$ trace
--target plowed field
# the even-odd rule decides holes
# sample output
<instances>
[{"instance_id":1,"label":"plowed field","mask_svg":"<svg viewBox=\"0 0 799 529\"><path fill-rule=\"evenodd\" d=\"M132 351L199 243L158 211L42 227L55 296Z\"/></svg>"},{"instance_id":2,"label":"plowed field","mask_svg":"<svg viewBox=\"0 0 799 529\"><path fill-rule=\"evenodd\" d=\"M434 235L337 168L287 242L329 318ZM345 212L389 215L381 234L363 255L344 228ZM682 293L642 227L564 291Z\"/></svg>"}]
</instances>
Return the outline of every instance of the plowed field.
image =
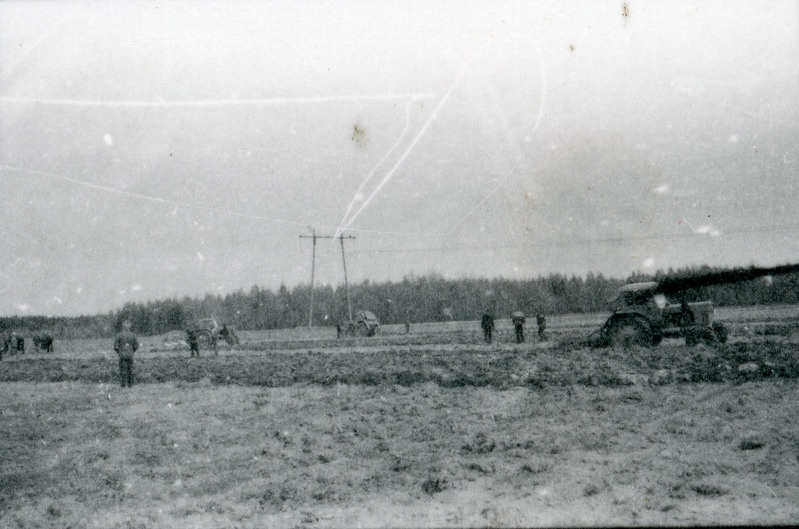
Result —
<instances>
[{"instance_id":1,"label":"plowed field","mask_svg":"<svg viewBox=\"0 0 799 529\"><path fill-rule=\"evenodd\" d=\"M180 345L166 347L162 337L146 338L135 363L136 386L125 390L116 385L116 361L106 341L60 343L55 354L6 356L0 364L0 527L403 527L601 525L788 524L799 518L799 358L789 322L780 321L772 333L735 331L728 346L688 348L674 340L652 349L594 349L565 345L573 330L553 325L551 341L510 344L502 326L497 344L482 344L473 328L415 327L409 336L387 332L377 339L339 340L327 333L244 333L241 347L192 359Z\"/></svg>"}]
</instances>

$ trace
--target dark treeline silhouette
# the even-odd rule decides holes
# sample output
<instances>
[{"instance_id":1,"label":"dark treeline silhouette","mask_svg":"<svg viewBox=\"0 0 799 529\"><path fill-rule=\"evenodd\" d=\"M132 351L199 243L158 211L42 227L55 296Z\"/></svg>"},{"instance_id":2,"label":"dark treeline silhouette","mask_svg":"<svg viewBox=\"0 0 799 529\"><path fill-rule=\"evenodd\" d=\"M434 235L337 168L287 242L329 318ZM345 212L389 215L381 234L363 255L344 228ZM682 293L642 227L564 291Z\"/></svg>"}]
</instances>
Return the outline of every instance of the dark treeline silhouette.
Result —
<instances>
[{"instance_id":1,"label":"dark treeline silhouette","mask_svg":"<svg viewBox=\"0 0 799 529\"><path fill-rule=\"evenodd\" d=\"M361 309L372 310L384 324L431 322L450 320L479 320L483 313L489 312L500 318L509 318L512 311L520 310L529 314L542 313L548 315L601 312L608 309L607 303L619 286L630 282L651 281L676 276L682 277L726 270L704 266L659 272L649 275L636 273L622 281L591 273L584 277L556 274L525 280L465 278L448 280L438 275L410 276L399 282L365 282L350 286L350 299L353 312ZM223 296L208 294L202 298L167 299L145 303L130 303L109 314L74 318L33 316L0 318L0 329L34 332L45 329L58 338L108 337L120 328L122 320L129 319L135 332L145 335L153 335L186 328L199 318L215 317L219 323L226 323L243 330L288 328L309 325L310 284L288 289L284 284L275 292L254 285L248 292L241 290ZM693 288L684 293L688 301L711 300L718 306L796 303L799 299L799 272L758 279ZM347 319L349 312L346 291L343 285L334 287L327 285L314 288L313 326L332 326Z\"/></svg>"}]
</instances>

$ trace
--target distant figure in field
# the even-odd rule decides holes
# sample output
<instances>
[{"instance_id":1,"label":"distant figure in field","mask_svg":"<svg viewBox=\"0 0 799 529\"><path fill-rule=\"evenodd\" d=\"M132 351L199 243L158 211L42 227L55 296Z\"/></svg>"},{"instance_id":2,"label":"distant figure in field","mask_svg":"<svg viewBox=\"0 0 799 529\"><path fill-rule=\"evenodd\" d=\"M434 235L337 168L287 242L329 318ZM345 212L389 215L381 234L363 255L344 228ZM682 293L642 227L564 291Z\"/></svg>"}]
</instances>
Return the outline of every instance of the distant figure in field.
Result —
<instances>
[{"instance_id":1,"label":"distant figure in field","mask_svg":"<svg viewBox=\"0 0 799 529\"><path fill-rule=\"evenodd\" d=\"M232 346L240 343L239 337L235 332L233 328L228 328L227 324L223 324L219 332L219 336Z\"/></svg>"},{"instance_id":2,"label":"distant figure in field","mask_svg":"<svg viewBox=\"0 0 799 529\"><path fill-rule=\"evenodd\" d=\"M405 334L409 334L410 332L410 322L407 318L405 321Z\"/></svg>"},{"instance_id":3,"label":"distant figure in field","mask_svg":"<svg viewBox=\"0 0 799 529\"><path fill-rule=\"evenodd\" d=\"M697 340L700 334L694 326L695 324L695 316L686 299L684 297L680 300L681 310L679 320L681 329L686 341L686 345L693 345L697 343Z\"/></svg>"},{"instance_id":4,"label":"distant figure in field","mask_svg":"<svg viewBox=\"0 0 799 529\"><path fill-rule=\"evenodd\" d=\"M114 343L114 351L118 354L119 360L120 375L121 387L131 387L133 384L133 363L134 353L138 350L139 346L138 338L131 330L131 321L125 320L122 325L123 329L116 337Z\"/></svg>"},{"instance_id":5,"label":"distant figure in field","mask_svg":"<svg viewBox=\"0 0 799 529\"><path fill-rule=\"evenodd\" d=\"M686 299L682 298L680 302L681 307L680 320L680 325L683 327L690 327L694 325L695 321L695 317L692 310L689 305Z\"/></svg>"},{"instance_id":6,"label":"distant figure in field","mask_svg":"<svg viewBox=\"0 0 799 529\"><path fill-rule=\"evenodd\" d=\"M341 323L337 323L336 325L337 339L341 339L342 327Z\"/></svg>"},{"instance_id":7,"label":"distant figure in field","mask_svg":"<svg viewBox=\"0 0 799 529\"><path fill-rule=\"evenodd\" d=\"M52 335L44 333L39 333L41 334L34 335L32 339L36 353L42 351L52 353L54 350L53 343L53 339Z\"/></svg>"},{"instance_id":8,"label":"distant figure in field","mask_svg":"<svg viewBox=\"0 0 799 529\"><path fill-rule=\"evenodd\" d=\"M11 342L11 338L10 334L6 332L2 332L0 335L0 339L3 343L0 343L0 359L1 361L4 353L8 353L10 346Z\"/></svg>"},{"instance_id":9,"label":"distant figure in field","mask_svg":"<svg viewBox=\"0 0 799 529\"><path fill-rule=\"evenodd\" d=\"M230 344L234 343L233 342L232 336L230 331L228 328L226 322L225 325L224 323L219 331L219 337L223 339Z\"/></svg>"},{"instance_id":10,"label":"distant figure in field","mask_svg":"<svg viewBox=\"0 0 799 529\"><path fill-rule=\"evenodd\" d=\"M25 354L25 338L19 335L15 332L12 332L11 337L11 348L13 352L21 354Z\"/></svg>"},{"instance_id":11,"label":"distant figure in field","mask_svg":"<svg viewBox=\"0 0 799 529\"><path fill-rule=\"evenodd\" d=\"M490 344L492 342L492 338L494 327L494 319L492 315L486 313L482 317L481 321L481 325L484 335L485 342Z\"/></svg>"},{"instance_id":12,"label":"distant figure in field","mask_svg":"<svg viewBox=\"0 0 799 529\"><path fill-rule=\"evenodd\" d=\"M512 321L514 326L516 341L516 343L521 343L525 342L524 331L524 324L526 320L524 315L521 311L517 311L512 313Z\"/></svg>"},{"instance_id":13,"label":"distant figure in field","mask_svg":"<svg viewBox=\"0 0 799 529\"><path fill-rule=\"evenodd\" d=\"M538 336L539 340L544 341L546 340L545 332L546 326L546 318L541 314L536 315L536 320L538 328Z\"/></svg>"},{"instance_id":14,"label":"distant figure in field","mask_svg":"<svg viewBox=\"0 0 799 529\"><path fill-rule=\"evenodd\" d=\"M187 339L190 349L190 356L192 357L196 356L200 356L199 350L199 346L196 332L190 329L186 331L187 335Z\"/></svg>"}]
</instances>

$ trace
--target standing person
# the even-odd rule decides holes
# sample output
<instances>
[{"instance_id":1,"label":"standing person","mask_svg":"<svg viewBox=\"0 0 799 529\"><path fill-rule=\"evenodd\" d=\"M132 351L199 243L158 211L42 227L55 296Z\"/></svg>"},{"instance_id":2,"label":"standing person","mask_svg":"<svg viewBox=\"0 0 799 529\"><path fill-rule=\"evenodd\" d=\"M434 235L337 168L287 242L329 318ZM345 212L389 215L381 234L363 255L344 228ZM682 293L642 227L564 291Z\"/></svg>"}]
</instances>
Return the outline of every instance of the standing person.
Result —
<instances>
[{"instance_id":1,"label":"standing person","mask_svg":"<svg viewBox=\"0 0 799 529\"><path fill-rule=\"evenodd\" d=\"M686 299L683 296L680 301L681 309L679 320L681 330L685 339L687 345L692 346L697 343L697 333L694 327L695 321L695 316Z\"/></svg>"},{"instance_id":2,"label":"standing person","mask_svg":"<svg viewBox=\"0 0 799 529\"><path fill-rule=\"evenodd\" d=\"M131 332L131 322L126 319L123 323L123 329L116 337L114 343L114 349L119 358L120 375L121 387L131 387L133 384L133 361L134 353L139 349L139 344L137 336Z\"/></svg>"},{"instance_id":3,"label":"standing person","mask_svg":"<svg viewBox=\"0 0 799 529\"><path fill-rule=\"evenodd\" d=\"M524 315L521 311L517 311L512 314L512 321L514 326L516 341L516 343L523 343L525 340L524 335L524 331L523 327L526 320Z\"/></svg>"},{"instance_id":4,"label":"standing person","mask_svg":"<svg viewBox=\"0 0 799 529\"><path fill-rule=\"evenodd\" d=\"M546 340L545 335L546 323L546 319L543 315L539 313L536 317L537 324L538 328L538 338L542 341Z\"/></svg>"},{"instance_id":5,"label":"standing person","mask_svg":"<svg viewBox=\"0 0 799 529\"><path fill-rule=\"evenodd\" d=\"M187 335L187 339L190 349L190 356L192 357L196 356L200 356L197 336L194 330L189 329L186 331Z\"/></svg>"},{"instance_id":6,"label":"standing person","mask_svg":"<svg viewBox=\"0 0 799 529\"><path fill-rule=\"evenodd\" d=\"M485 342L490 344L492 341L492 336L494 328L494 319L492 315L486 313L482 317L481 322L481 326L483 330Z\"/></svg>"},{"instance_id":7,"label":"standing person","mask_svg":"<svg viewBox=\"0 0 799 529\"><path fill-rule=\"evenodd\" d=\"M223 324L219 332L219 337L225 340L227 343L232 345L233 342L232 337L226 323L223 323Z\"/></svg>"},{"instance_id":8,"label":"standing person","mask_svg":"<svg viewBox=\"0 0 799 529\"><path fill-rule=\"evenodd\" d=\"M25 340L23 336L19 335L15 332L12 332L11 336L12 341L11 342L12 352L15 354L25 354Z\"/></svg>"},{"instance_id":9,"label":"standing person","mask_svg":"<svg viewBox=\"0 0 799 529\"><path fill-rule=\"evenodd\" d=\"M684 296L680 301L681 308L680 317L680 323L681 327L686 328L693 326L695 322L695 318L693 312Z\"/></svg>"},{"instance_id":10,"label":"standing person","mask_svg":"<svg viewBox=\"0 0 799 529\"><path fill-rule=\"evenodd\" d=\"M4 353L8 353L11 341L11 335L3 331L0 335L0 339L2 342L0 345L0 359L1 361Z\"/></svg>"}]
</instances>

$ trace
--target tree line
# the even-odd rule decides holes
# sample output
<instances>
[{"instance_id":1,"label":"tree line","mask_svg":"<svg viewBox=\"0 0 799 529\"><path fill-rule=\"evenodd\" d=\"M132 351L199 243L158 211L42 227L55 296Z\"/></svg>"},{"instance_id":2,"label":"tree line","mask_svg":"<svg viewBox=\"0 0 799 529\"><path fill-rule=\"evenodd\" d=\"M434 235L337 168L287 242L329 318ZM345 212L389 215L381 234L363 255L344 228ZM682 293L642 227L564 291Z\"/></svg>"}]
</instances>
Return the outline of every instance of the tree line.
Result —
<instances>
[{"instance_id":1,"label":"tree line","mask_svg":"<svg viewBox=\"0 0 799 529\"><path fill-rule=\"evenodd\" d=\"M313 318L309 321L311 290L308 283L290 289L282 284L276 292L257 286L223 295L207 294L201 298L166 299L141 303L129 303L107 314L72 318L33 316L0 318L0 328L8 330L48 331L58 338L97 338L110 336L120 328L123 320L130 320L134 331L144 335L154 335L187 328L199 319L211 317L242 330L273 329L311 325L318 326L333 326L348 319L350 310L371 310L383 324L430 322L453 320L478 320L486 312L500 318L510 317L511 312L519 310L529 314L593 313L608 310L607 302L624 283L658 280L666 276L685 275L724 270L705 266L645 274L637 273L622 280L591 273L584 277L555 274L524 280L471 278L447 279L437 275L409 276L398 282L364 282L349 286L349 297L344 285L315 287L313 291ZM796 303L799 299L799 273L741 282L701 287L684 292L687 301L711 300L718 306Z\"/></svg>"}]
</instances>

